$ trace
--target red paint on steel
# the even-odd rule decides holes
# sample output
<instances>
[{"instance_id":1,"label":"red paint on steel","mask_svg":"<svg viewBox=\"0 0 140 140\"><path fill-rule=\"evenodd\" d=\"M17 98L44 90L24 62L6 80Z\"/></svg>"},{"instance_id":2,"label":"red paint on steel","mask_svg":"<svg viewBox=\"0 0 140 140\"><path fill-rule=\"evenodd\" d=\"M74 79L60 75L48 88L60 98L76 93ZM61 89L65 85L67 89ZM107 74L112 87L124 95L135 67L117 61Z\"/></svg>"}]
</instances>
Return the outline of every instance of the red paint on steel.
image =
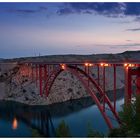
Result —
<instances>
[{"instance_id":1,"label":"red paint on steel","mask_svg":"<svg viewBox=\"0 0 140 140\"><path fill-rule=\"evenodd\" d=\"M88 64L87 70L88 69L87 71L88 75L90 74L89 71L90 68ZM89 79L88 77L88 79L88 87L90 82Z\"/></svg>"},{"instance_id":2,"label":"red paint on steel","mask_svg":"<svg viewBox=\"0 0 140 140\"><path fill-rule=\"evenodd\" d=\"M48 78L47 82L46 83L46 96L48 97L50 90L55 80L59 74L60 73L65 69L55 69L50 75Z\"/></svg>"},{"instance_id":3,"label":"red paint on steel","mask_svg":"<svg viewBox=\"0 0 140 140\"><path fill-rule=\"evenodd\" d=\"M84 71L79 68L77 68L74 66L67 66L66 70L71 71L69 72L76 71L72 73L74 74L74 75L78 77L80 77L80 79L79 79L83 84L85 87L88 92L89 90L89 92L91 96L96 103L104 118L106 122L110 129L111 127L112 129L112 125L111 122L107 116L107 115L103 110L103 108L100 102L96 96L95 92L94 94L92 88L89 87L88 86L88 85L85 81L83 76L84 76L89 79L92 84L92 87L95 86L98 91L98 93L103 97L104 95L105 100L108 105L108 106L112 112L114 116L118 122L119 123L121 123L117 113L115 109L114 111L114 108L111 103L111 102L107 96L99 86L93 78ZM53 74L53 76L50 76L50 80L51 79L49 83L48 92L49 95L49 91L50 91L53 84L58 75L63 71L64 71L63 69L60 69L56 70ZM82 73L84 75L82 76L80 76ZM47 83L46 85L48 85ZM90 91L92 90L92 92ZM92 96L91 94L92 93Z\"/></svg>"},{"instance_id":4,"label":"red paint on steel","mask_svg":"<svg viewBox=\"0 0 140 140\"><path fill-rule=\"evenodd\" d=\"M36 63L35 67L36 66L35 68L36 72L36 87L38 84L38 65Z\"/></svg>"},{"instance_id":5,"label":"red paint on steel","mask_svg":"<svg viewBox=\"0 0 140 140\"><path fill-rule=\"evenodd\" d=\"M31 71L32 81L34 80L34 71L33 64L31 67Z\"/></svg>"},{"instance_id":6,"label":"red paint on steel","mask_svg":"<svg viewBox=\"0 0 140 140\"><path fill-rule=\"evenodd\" d=\"M131 97L132 91L131 78L131 69L129 67L125 67L125 103L127 104L131 103Z\"/></svg>"},{"instance_id":7,"label":"red paint on steel","mask_svg":"<svg viewBox=\"0 0 140 140\"><path fill-rule=\"evenodd\" d=\"M47 65L44 65L44 81L48 80L47 79Z\"/></svg>"},{"instance_id":8,"label":"red paint on steel","mask_svg":"<svg viewBox=\"0 0 140 140\"><path fill-rule=\"evenodd\" d=\"M84 79L83 79L78 75L77 71L74 70L74 71L70 69L68 70L72 73L81 81L85 88L88 92L92 98L95 102L101 113L107 124L110 129L114 128L113 127L112 124L110 120L107 116L103 110L102 106L101 106L100 102L96 96L96 94L92 92L92 91L89 87L87 83L86 83Z\"/></svg>"},{"instance_id":9,"label":"red paint on steel","mask_svg":"<svg viewBox=\"0 0 140 140\"><path fill-rule=\"evenodd\" d=\"M139 96L140 92L140 66L137 70L138 75L137 73L136 87L137 89L136 90L136 94L138 94Z\"/></svg>"},{"instance_id":10,"label":"red paint on steel","mask_svg":"<svg viewBox=\"0 0 140 140\"><path fill-rule=\"evenodd\" d=\"M103 91L105 94L105 77L106 79L105 74L105 66L103 66ZM105 99L105 95L104 93L103 102L103 109L105 112L105 101L106 103Z\"/></svg>"},{"instance_id":11,"label":"red paint on steel","mask_svg":"<svg viewBox=\"0 0 140 140\"><path fill-rule=\"evenodd\" d=\"M42 65L39 65L39 82L40 92L41 97L42 95Z\"/></svg>"},{"instance_id":12,"label":"red paint on steel","mask_svg":"<svg viewBox=\"0 0 140 140\"><path fill-rule=\"evenodd\" d=\"M116 65L113 66L114 70L114 110L116 110Z\"/></svg>"},{"instance_id":13,"label":"red paint on steel","mask_svg":"<svg viewBox=\"0 0 140 140\"><path fill-rule=\"evenodd\" d=\"M57 77L62 71L67 70L76 76L82 83L91 96L93 98L107 123L110 128L112 126L108 120L109 119L106 115L106 112L103 111L105 107L105 104L107 104L114 115L118 122L120 122L118 115L116 111L116 81L117 79L116 74L116 70L117 66L125 67L125 100L126 104L131 102L132 92L132 84L131 86L132 77L134 74L137 78L136 83L137 90L137 94L140 94L140 61L130 60L125 62L123 61L93 61L95 62L91 61L89 63L81 62L61 62L62 65L63 63L66 67L65 69L61 69L60 64L60 62L27 62L21 63L19 64L24 64L23 71L22 73L33 78L34 76L34 72L33 65L35 65L36 86L39 78L39 81L40 93L41 97L45 90L47 96L48 96L52 86L54 82ZM100 65L102 63L103 64L108 64L109 66L113 66L114 72L113 76L114 92L114 103L112 106L111 102L105 93L106 85L105 67ZM89 72L89 68L90 64L92 64L97 67L97 82L93 79L93 75L92 77ZM100 84L100 66L103 68L103 86L101 89ZM100 97L96 96L95 92L93 88L94 86L97 90ZM102 102L97 98L101 97L101 99L104 99L103 105L102 107ZM45 84L42 83L43 79L41 78L44 78L44 82ZM43 65L46 65L42 68L42 67ZM44 88L43 90L43 86L44 84ZM85 67L85 72L84 70Z\"/></svg>"},{"instance_id":14,"label":"red paint on steel","mask_svg":"<svg viewBox=\"0 0 140 140\"><path fill-rule=\"evenodd\" d=\"M140 76L137 76L136 85L137 85L136 88L137 86L136 93L138 96L140 93Z\"/></svg>"},{"instance_id":15,"label":"red paint on steel","mask_svg":"<svg viewBox=\"0 0 140 140\"><path fill-rule=\"evenodd\" d=\"M100 85L100 72L99 65L97 65L97 76L98 80L97 78L98 82L98 85Z\"/></svg>"}]
</instances>

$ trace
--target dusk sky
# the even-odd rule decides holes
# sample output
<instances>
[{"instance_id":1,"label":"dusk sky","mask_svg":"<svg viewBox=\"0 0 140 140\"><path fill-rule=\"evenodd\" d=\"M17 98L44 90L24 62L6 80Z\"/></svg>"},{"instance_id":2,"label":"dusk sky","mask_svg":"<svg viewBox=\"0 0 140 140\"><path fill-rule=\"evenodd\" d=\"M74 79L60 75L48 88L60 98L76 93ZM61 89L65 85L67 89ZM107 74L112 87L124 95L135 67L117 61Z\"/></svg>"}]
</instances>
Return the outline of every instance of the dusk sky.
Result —
<instances>
[{"instance_id":1,"label":"dusk sky","mask_svg":"<svg viewBox=\"0 0 140 140\"><path fill-rule=\"evenodd\" d=\"M140 3L0 3L0 58L7 58L27 56L43 55L66 54L86 54L109 53L118 53L123 52L129 50L140 50Z\"/></svg>"}]
</instances>

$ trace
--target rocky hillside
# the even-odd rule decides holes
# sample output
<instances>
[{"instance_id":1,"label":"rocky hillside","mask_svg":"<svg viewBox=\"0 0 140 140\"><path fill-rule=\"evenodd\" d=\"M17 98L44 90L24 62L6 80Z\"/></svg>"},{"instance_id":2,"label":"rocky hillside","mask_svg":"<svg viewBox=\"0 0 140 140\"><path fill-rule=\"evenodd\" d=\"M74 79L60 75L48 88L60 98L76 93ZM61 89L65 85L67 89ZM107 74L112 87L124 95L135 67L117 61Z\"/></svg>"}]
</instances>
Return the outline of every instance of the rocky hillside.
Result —
<instances>
[{"instance_id":1,"label":"rocky hillside","mask_svg":"<svg viewBox=\"0 0 140 140\"><path fill-rule=\"evenodd\" d=\"M10 59L3 60L6 62L18 62L31 61L48 62L64 62L62 61L68 62L75 61L73 62L85 61L83 62L88 61L105 60L131 60L135 59L140 60L140 51L127 51L122 53L116 54L100 54L84 55L72 55L74 54L66 55L51 55L45 56L31 57Z\"/></svg>"},{"instance_id":2,"label":"rocky hillside","mask_svg":"<svg viewBox=\"0 0 140 140\"><path fill-rule=\"evenodd\" d=\"M1 90L0 95L0 99L8 100L12 100L16 101L33 105L40 105L57 103L80 98L89 96L88 94L80 82L70 73L66 71L60 74L56 80L50 92L50 94L48 98L44 97L40 97L39 93L39 89L36 85L35 81L33 81L27 76L21 76L19 73L19 69L17 63L17 62L25 61L45 61L49 62L53 61L61 62L65 60L66 61L73 61L77 62L82 61L106 60L125 60L132 59L130 60L139 59L140 61L140 51L136 52L125 52L121 54L109 54L87 55L75 55L47 56L37 57L33 59L32 57L28 58L23 58L8 60L4 60L5 63L1 63L0 66L0 88ZM124 71L125 70L118 66L117 71L117 89L122 89L124 86ZM107 77L106 84L106 91L113 90L113 83L112 79L113 73L113 69L108 67L106 73ZM91 71L95 78L97 77L96 68L93 68ZM9 62L16 62L16 63L12 64L8 63ZM101 78L101 83L102 81L102 76Z\"/></svg>"}]
</instances>

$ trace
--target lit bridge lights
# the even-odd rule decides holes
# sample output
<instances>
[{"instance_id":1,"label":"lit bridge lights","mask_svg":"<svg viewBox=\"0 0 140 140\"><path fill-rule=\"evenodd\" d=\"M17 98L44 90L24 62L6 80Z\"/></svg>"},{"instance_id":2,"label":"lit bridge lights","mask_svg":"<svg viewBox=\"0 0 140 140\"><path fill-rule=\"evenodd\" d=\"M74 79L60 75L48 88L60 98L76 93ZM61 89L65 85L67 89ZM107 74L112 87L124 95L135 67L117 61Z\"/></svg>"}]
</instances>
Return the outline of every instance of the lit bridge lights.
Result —
<instances>
[{"instance_id":1,"label":"lit bridge lights","mask_svg":"<svg viewBox=\"0 0 140 140\"><path fill-rule=\"evenodd\" d=\"M128 63L124 63L124 67L135 67L135 64Z\"/></svg>"},{"instance_id":2,"label":"lit bridge lights","mask_svg":"<svg viewBox=\"0 0 140 140\"><path fill-rule=\"evenodd\" d=\"M61 64L61 69L65 70L66 69L66 65L65 64Z\"/></svg>"},{"instance_id":3,"label":"lit bridge lights","mask_svg":"<svg viewBox=\"0 0 140 140\"><path fill-rule=\"evenodd\" d=\"M91 63L85 63L85 66L89 66L90 67L94 65Z\"/></svg>"},{"instance_id":4,"label":"lit bridge lights","mask_svg":"<svg viewBox=\"0 0 140 140\"><path fill-rule=\"evenodd\" d=\"M104 67L102 66L107 67L110 65L107 63L100 63L100 66Z\"/></svg>"}]
</instances>

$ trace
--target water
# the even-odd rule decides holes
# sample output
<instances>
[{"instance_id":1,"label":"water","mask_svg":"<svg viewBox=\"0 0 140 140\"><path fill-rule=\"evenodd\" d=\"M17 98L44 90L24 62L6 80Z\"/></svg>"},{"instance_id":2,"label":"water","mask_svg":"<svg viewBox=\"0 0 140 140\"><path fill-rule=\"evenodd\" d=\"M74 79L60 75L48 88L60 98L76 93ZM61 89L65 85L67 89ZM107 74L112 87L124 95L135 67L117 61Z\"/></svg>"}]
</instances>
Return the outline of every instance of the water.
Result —
<instances>
[{"instance_id":1,"label":"water","mask_svg":"<svg viewBox=\"0 0 140 140\"><path fill-rule=\"evenodd\" d=\"M70 101L64 103L47 106L30 106L18 103L6 101L0 101L0 137L37 137L41 135L47 137L54 137L55 133L55 128L57 128L59 124L63 119L69 127L70 129L70 133L71 133L73 137L85 137L87 136L88 124L90 123L91 126L96 130L105 134L107 134L109 130L102 116L97 107L93 102L91 98L86 98L78 100ZM117 110L119 111L121 110L121 106L124 102L123 96L117 100ZM118 126L116 122L117 121L113 121L113 125L117 127ZM111 116L112 116L110 112L107 113Z\"/></svg>"}]
</instances>

